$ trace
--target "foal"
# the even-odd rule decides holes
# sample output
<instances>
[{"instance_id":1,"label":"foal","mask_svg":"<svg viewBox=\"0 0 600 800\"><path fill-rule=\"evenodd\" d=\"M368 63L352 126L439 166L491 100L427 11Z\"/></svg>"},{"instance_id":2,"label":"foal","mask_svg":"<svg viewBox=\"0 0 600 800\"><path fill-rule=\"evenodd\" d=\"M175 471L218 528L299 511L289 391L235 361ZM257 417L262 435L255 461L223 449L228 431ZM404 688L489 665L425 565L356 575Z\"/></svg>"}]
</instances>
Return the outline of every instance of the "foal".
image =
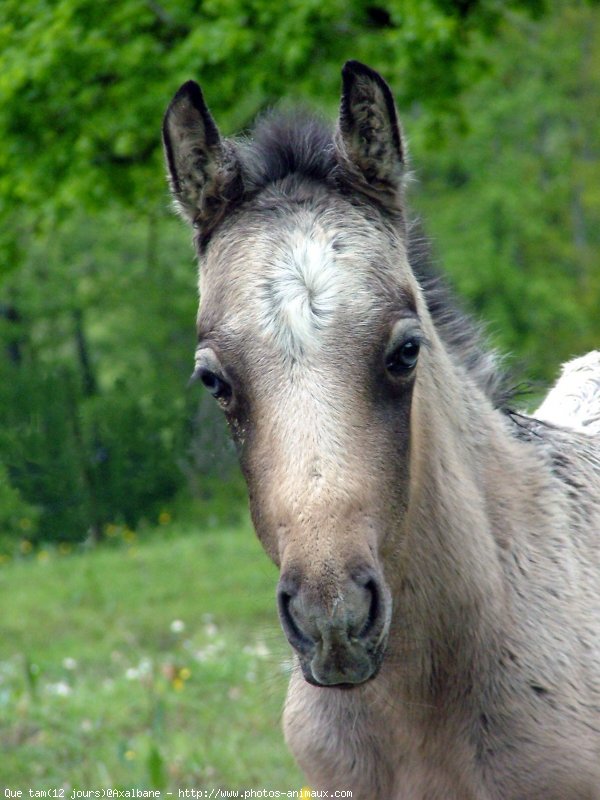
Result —
<instances>
[{"instance_id":1,"label":"foal","mask_svg":"<svg viewBox=\"0 0 600 800\"><path fill-rule=\"evenodd\" d=\"M449 295L427 266L404 203L405 149L390 88L376 72L354 61L344 66L340 113L335 132L313 119L276 115L260 120L250 140L223 140L196 84L188 81L175 96L165 116L163 134L172 193L182 215L194 225L201 269L196 373L222 407L239 451L256 531L268 555L279 566L278 607L283 629L298 657L283 715L286 740L314 789L351 790L354 800L598 800L600 789L600 437L508 413L502 407L505 396L493 356L483 350L476 327L456 310Z\"/></svg>"}]
</instances>

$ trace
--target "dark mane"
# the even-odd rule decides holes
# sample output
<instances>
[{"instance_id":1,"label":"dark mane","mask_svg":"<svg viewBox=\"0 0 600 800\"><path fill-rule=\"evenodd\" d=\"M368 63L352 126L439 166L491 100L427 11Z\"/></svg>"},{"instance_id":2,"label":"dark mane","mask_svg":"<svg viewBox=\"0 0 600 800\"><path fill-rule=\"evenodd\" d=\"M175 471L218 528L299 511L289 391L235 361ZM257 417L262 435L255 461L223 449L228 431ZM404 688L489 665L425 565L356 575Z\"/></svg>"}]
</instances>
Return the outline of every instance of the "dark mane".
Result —
<instances>
[{"instance_id":1,"label":"dark mane","mask_svg":"<svg viewBox=\"0 0 600 800\"><path fill-rule=\"evenodd\" d=\"M432 262L429 242L423 234L418 224L414 223L410 229L408 239L408 259L413 272L424 293L428 309L441 338L448 349L466 369L480 388L498 409L508 410L508 406L516 391L510 386L508 373L502 368L499 354L488 345L483 326L464 310L460 301L450 287L445 276L439 272Z\"/></svg>"},{"instance_id":2,"label":"dark mane","mask_svg":"<svg viewBox=\"0 0 600 800\"><path fill-rule=\"evenodd\" d=\"M240 160L245 188L250 195L258 193L269 185L290 175L331 183L338 165L336 160L331 127L326 121L301 109L266 114L257 121L250 138L236 140L236 150ZM487 347L482 328L462 308L443 275L439 273L432 263L428 241L417 224L410 224L409 228L408 245L409 263L424 293L429 311L440 336L451 353L464 367L496 407L505 408L511 396L506 375L500 367L498 355Z\"/></svg>"},{"instance_id":3,"label":"dark mane","mask_svg":"<svg viewBox=\"0 0 600 800\"><path fill-rule=\"evenodd\" d=\"M258 119L251 133L251 138L241 139L236 142L236 149L240 158L245 189L251 193L259 192L270 184L293 174L316 180L330 180L337 166L331 129L326 121L298 107L292 111L267 113Z\"/></svg>"}]
</instances>

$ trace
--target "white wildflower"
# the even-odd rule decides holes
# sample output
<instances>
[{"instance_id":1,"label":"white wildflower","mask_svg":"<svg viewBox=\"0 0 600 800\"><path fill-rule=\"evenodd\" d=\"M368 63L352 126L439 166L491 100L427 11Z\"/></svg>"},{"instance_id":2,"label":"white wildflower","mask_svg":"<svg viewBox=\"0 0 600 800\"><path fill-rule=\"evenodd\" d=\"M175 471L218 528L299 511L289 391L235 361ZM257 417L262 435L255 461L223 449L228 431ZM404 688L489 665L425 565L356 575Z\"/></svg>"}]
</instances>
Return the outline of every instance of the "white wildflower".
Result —
<instances>
[{"instance_id":1,"label":"white wildflower","mask_svg":"<svg viewBox=\"0 0 600 800\"><path fill-rule=\"evenodd\" d=\"M53 684L47 684L46 690L51 694L64 697L68 696L72 693L72 689L69 684L64 681L60 681Z\"/></svg>"},{"instance_id":2,"label":"white wildflower","mask_svg":"<svg viewBox=\"0 0 600 800\"><path fill-rule=\"evenodd\" d=\"M204 647L197 650L194 655L195 660L202 663L203 662L210 661L217 658L222 653L225 648L225 643L222 639L208 644Z\"/></svg>"},{"instance_id":3,"label":"white wildflower","mask_svg":"<svg viewBox=\"0 0 600 800\"><path fill-rule=\"evenodd\" d=\"M246 655L253 656L259 659L264 659L269 658L270 652L266 644L262 640L258 640L254 645L246 645L243 649L243 651Z\"/></svg>"},{"instance_id":4,"label":"white wildflower","mask_svg":"<svg viewBox=\"0 0 600 800\"><path fill-rule=\"evenodd\" d=\"M147 658L142 658L139 663L137 668L139 673L140 677L148 675L152 673L153 665L152 659Z\"/></svg>"}]
</instances>

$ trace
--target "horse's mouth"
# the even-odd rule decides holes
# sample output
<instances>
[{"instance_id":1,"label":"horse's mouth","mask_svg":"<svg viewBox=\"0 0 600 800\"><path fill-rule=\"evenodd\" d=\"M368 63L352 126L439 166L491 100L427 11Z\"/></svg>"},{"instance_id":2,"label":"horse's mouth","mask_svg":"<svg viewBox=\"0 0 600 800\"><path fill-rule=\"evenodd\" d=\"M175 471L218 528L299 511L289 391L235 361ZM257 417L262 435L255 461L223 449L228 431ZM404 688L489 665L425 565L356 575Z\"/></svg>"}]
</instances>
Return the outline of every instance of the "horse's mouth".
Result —
<instances>
[{"instance_id":1,"label":"horse's mouth","mask_svg":"<svg viewBox=\"0 0 600 800\"><path fill-rule=\"evenodd\" d=\"M336 658L323 659L318 652L309 657L300 656L299 660L304 678L309 684L322 688L328 688L346 690L351 690L364 685L375 679L380 671L385 652L385 645L378 648L375 652L347 653L337 654Z\"/></svg>"},{"instance_id":2,"label":"horse's mouth","mask_svg":"<svg viewBox=\"0 0 600 800\"><path fill-rule=\"evenodd\" d=\"M319 682L309 673L302 672L306 681L306 682L316 687L330 689L336 689L344 691L349 691L354 690L367 684L376 678L379 670L376 670L371 676L360 682L323 683Z\"/></svg>"},{"instance_id":3,"label":"horse's mouth","mask_svg":"<svg viewBox=\"0 0 600 800\"><path fill-rule=\"evenodd\" d=\"M354 688L374 679L380 670L387 646L391 615L391 599L389 590L380 572L370 564L360 569L356 568L338 580L339 588L333 602L325 603L309 580L303 584L293 570L283 571L278 585L278 607L281 623L289 642L296 652L305 680L314 686L323 687Z\"/></svg>"}]
</instances>

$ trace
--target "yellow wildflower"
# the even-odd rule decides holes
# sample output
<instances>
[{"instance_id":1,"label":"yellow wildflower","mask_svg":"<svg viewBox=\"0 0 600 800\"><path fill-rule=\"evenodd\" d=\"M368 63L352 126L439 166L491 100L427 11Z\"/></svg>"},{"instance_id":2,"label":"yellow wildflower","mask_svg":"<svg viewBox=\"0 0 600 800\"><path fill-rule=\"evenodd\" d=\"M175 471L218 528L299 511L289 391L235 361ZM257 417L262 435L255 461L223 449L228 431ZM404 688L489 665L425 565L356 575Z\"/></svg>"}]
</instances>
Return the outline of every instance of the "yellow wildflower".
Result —
<instances>
[{"instance_id":1,"label":"yellow wildflower","mask_svg":"<svg viewBox=\"0 0 600 800\"><path fill-rule=\"evenodd\" d=\"M160 525L166 525L170 523L172 519L171 515L168 511L164 510L159 514L158 521Z\"/></svg>"}]
</instances>

